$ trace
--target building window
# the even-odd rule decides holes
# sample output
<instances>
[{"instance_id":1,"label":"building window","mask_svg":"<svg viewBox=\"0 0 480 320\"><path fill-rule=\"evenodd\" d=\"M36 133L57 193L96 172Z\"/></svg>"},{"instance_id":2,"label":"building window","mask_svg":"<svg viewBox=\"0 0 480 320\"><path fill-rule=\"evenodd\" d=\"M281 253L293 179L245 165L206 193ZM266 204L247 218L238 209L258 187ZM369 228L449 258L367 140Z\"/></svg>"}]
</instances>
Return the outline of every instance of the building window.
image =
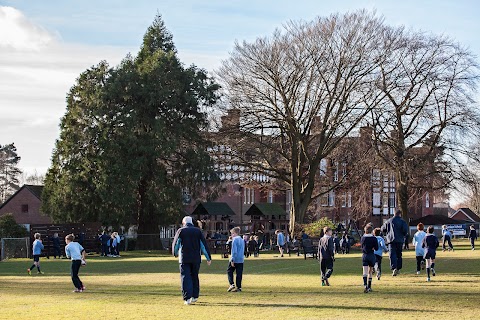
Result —
<instances>
[{"instance_id":1,"label":"building window","mask_svg":"<svg viewBox=\"0 0 480 320\"><path fill-rule=\"evenodd\" d=\"M346 207L347 205L347 194L345 191L342 196L341 203L341 207Z\"/></svg>"},{"instance_id":2,"label":"building window","mask_svg":"<svg viewBox=\"0 0 480 320\"><path fill-rule=\"evenodd\" d=\"M253 188L244 188L244 204L253 204L254 202L254 194L255 192Z\"/></svg>"},{"instance_id":3,"label":"building window","mask_svg":"<svg viewBox=\"0 0 480 320\"><path fill-rule=\"evenodd\" d=\"M347 205L350 209L352 206L352 196L351 192L348 192L347 199Z\"/></svg>"},{"instance_id":4,"label":"building window","mask_svg":"<svg viewBox=\"0 0 480 320\"><path fill-rule=\"evenodd\" d=\"M335 205L335 194L333 190L329 192L328 197L328 205L332 207Z\"/></svg>"},{"instance_id":5,"label":"building window","mask_svg":"<svg viewBox=\"0 0 480 320\"><path fill-rule=\"evenodd\" d=\"M29 212L29 208L28 204L23 204L21 207L21 212L23 213L27 213Z\"/></svg>"},{"instance_id":6,"label":"building window","mask_svg":"<svg viewBox=\"0 0 480 320\"><path fill-rule=\"evenodd\" d=\"M269 203L273 203L273 192L274 191L270 190L268 192L268 197L267 202Z\"/></svg>"},{"instance_id":7,"label":"building window","mask_svg":"<svg viewBox=\"0 0 480 320\"><path fill-rule=\"evenodd\" d=\"M320 166L320 176L326 176L327 170L327 160L325 159L321 159Z\"/></svg>"},{"instance_id":8,"label":"building window","mask_svg":"<svg viewBox=\"0 0 480 320\"><path fill-rule=\"evenodd\" d=\"M291 210L292 200L292 194L291 190L287 190L286 193L286 212L289 214Z\"/></svg>"},{"instance_id":9,"label":"building window","mask_svg":"<svg viewBox=\"0 0 480 320\"><path fill-rule=\"evenodd\" d=\"M325 207L328 206L329 202L329 193L324 193L326 194L321 195L320 200L320 205Z\"/></svg>"},{"instance_id":10,"label":"building window","mask_svg":"<svg viewBox=\"0 0 480 320\"><path fill-rule=\"evenodd\" d=\"M430 202L429 195L428 191L425 195L425 202L426 200L425 205L425 207L428 208L430 207Z\"/></svg>"},{"instance_id":11,"label":"building window","mask_svg":"<svg viewBox=\"0 0 480 320\"><path fill-rule=\"evenodd\" d=\"M334 180L336 183L339 179L339 166L338 162L334 162L333 164L334 172Z\"/></svg>"},{"instance_id":12,"label":"building window","mask_svg":"<svg viewBox=\"0 0 480 320\"><path fill-rule=\"evenodd\" d=\"M391 208L395 208L396 206L395 192L390 192L389 197L389 207Z\"/></svg>"},{"instance_id":13,"label":"building window","mask_svg":"<svg viewBox=\"0 0 480 320\"><path fill-rule=\"evenodd\" d=\"M190 192L188 188L183 188L182 191L182 202L185 206L186 205L190 204L191 200L191 196Z\"/></svg>"}]
</instances>

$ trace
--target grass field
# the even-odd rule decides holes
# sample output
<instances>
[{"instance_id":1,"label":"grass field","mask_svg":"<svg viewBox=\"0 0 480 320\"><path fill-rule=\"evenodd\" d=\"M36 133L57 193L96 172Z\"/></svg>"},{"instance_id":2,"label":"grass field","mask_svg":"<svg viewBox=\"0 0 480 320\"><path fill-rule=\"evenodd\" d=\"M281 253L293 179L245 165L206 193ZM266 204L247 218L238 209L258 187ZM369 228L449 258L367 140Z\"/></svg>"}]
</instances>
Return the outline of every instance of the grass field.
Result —
<instances>
[{"instance_id":1,"label":"grass field","mask_svg":"<svg viewBox=\"0 0 480 320\"><path fill-rule=\"evenodd\" d=\"M425 275L415 276L415 259L413 250L405 252L404 267L399 277L392 277L388 271L388 257L384 256L384 275L380 281L374 280L372 294L363 294L360 253L337 255L330 287L320 287L318 261L295 256L279 258L274 254L264 254L257 258L246 258L242 293L227 293L226 267L228 262L216 254L210 267L203 263L201 269L201 293L199 301L195 305L185 306L181 297L178 264L174 258L164 253L123 253L121 258L89 257L87 266L81 268L80 276L88 290L82 293L72 293L73 287L69 274L70 261L66 260L41 259L43 275L27 276L26 271L32 260L16 259L0 262L0 319L245 319L408 319L430 318L445 319L479 319L480 269L480 251L471 251L466 242L455 242L456 252L438 252L436 266L437 276L428 284Z\"/></svg>"}]
</instances>

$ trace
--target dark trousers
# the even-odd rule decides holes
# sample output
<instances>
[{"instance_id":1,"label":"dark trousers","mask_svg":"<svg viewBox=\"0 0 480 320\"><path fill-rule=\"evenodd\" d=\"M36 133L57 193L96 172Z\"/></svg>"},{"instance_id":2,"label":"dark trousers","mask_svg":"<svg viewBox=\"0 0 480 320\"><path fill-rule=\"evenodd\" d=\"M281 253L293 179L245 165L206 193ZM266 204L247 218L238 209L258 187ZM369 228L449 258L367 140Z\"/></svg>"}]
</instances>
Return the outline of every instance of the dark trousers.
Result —
<instances>
[{"instance_id":1,"label":"dark trousers","mask_svg":"<svg viewBox=\"0 0 480 320\"><path fill-rule=\"evenodd\" d=\"M227 272L228 280L230 285L234 285L233 274L235 270L236 274L235 284L237 288L242 288L243 269L244 265L243 263L234 263L233 267L230 261L228 265Z\"/></svg>"},{"instance_id":2,"label":"dark trousers","mask_svg":"<svg viewBox=\"0 0 480 320\"><path fill-rule=\"evenodd\" d=\"M54 253L54 257L57 257L57 255L60 259L61 255L60 247L53 247Z\"/></svg>"},{"instance_id":3,"label":"dark trousers","mask_svg":"<svg viewBox=\"0 0 480 320\"><path fill-rule=\"evenodd\" d=\"M402 269L402 250L403 242L393 242L389 244L389 250L390 264L391 270L397 269L398 270Z\"/></svg>"},{"instance_id":4,"label":"dark trousers","mask_svg":"<svg viewBox=\"0 0 480 320\"><path fill-rule=\"evenodd\" d=\"M451 237L449 236L444 236L443 243L443 250L447 249L446 248L446 244L448 241L448 244L449 248L453 249L453 246L451 242Z\"/></svg>"},{"instance_id":5,"label":"dark trousers","mask_svg":"<svg viewBox=\"0 0 480 320\"><path fill-rule=\"evenodd\" d=\"M420 271L421 269L422 260L423 262L424 260L423 256L416 256L416 261L417 271Z\"/></svg>"},{"instance_id":6,"label":"dark trousers","mask_svg":"<svg viewBox=\"0 0 480 320\"><path fill-rule=\"evenodd\" d=\"M72 260L71 271L71 275L72 281L74 285L77 289L82 289L83 285L78 275L81 265L81 260Z\"/></svg>"},{"instance_id":7,"label":"dark trousers","mask_svg":"<svg viewBox=\"0 0 480 320\"><path fill-rule=\"evenodd\" d=\"M108 246L105 242L105 244L102 244L101 247L102 252L101 253L102 256L107 256L108 252Z\"/></svg>"},{"instance_id":8,"label":"dark trousers","mask_svg":"<svg viewBox=\"0 0 480 320\"><path fill-rule=\"evenodd\" d=\"M187 300L191 298L199 298L199 275L200 263L180 263L180 270L182 290L183 300Z\"/></svg>"},{"instance_id":9,"label":"dark trousers","mask_svg":"<svg viewBox=\"0 0 480 320\"><path fill-rule=\"evenodd\" d=\"M471 248L474 249L475 247L475 239L474 238L470 238Z\"/></svg>"},{"instance_id":10,"label":"dark trousers","mask_svg":"<svg viewBox=\"0 0 480 320\"><path fill-rule=\"evenodd\" d=\"M381 273L381 266L383 257L378 255L375 255L376 260L375 269L377 273Z\"/></svg>"},{"instance_id":11,"label":"dark trousers","mask_svg":"<svg viewBox=\"0 0 480 320\"><path fill-rule=\"evenodd\" d=\"M320 259L320 267L322 280L325 279L327 279L332 275L333 271L333 259Z\"/></svg>"}]
</instances>

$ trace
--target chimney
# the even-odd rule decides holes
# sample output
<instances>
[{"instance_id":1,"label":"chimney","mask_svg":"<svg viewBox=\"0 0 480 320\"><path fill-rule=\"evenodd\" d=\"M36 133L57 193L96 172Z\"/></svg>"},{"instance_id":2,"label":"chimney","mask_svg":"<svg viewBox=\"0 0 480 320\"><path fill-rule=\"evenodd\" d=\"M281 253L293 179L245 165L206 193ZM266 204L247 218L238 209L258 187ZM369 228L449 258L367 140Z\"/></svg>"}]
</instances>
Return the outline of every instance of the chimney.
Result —
<instances>
[{"instance_id":1,"label":"chimney","mask_svg":"<svg viewBox=\"0 0 480 320\"><path fill-rule=\"evenodd\" d=\"M233 109L228 109L227 114L221 117L221 126L220 130L222 131L226 131L239 130L240 126L240 110L235 108Z\"/></svg>"},{"instance_id":2,"label":"chimney","mask_svg":"<svg viewBox=\"0 0 480 320\"><path fill-rule=\"evenodd\" d=\"M372 140L373 138L373 128L372 128L368 126L362 126L364 127L360 127L360 138L367 140Z\"/></svg>"}]
</instances>

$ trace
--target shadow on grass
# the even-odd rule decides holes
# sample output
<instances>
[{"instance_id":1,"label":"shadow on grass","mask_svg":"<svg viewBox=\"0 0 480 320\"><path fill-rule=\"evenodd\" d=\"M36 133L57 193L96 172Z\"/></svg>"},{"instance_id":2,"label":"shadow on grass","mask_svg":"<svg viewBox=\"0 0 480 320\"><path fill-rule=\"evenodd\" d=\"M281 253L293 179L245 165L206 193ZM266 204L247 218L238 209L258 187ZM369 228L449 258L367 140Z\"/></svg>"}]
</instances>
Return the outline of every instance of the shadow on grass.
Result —
<instances>
[{"instance_id":1,"label":"shadow on grass","mask_svg":"<svg viewBox=\"0 0 480 320\"><path fill-rule=\"evenodd\" d=\"M390 308L384 307L369 307L341 305L326 305L322 304L314 305L292 304L283 304L261 303L247 303L243 302L237 303L208 303L200 301L196 303L197 306L208 307L216 306L223 307L243 307L266 308L275 308L279 309L283 308L318 309L350 310L382 311L397 312L402 312L417 311L412 308L398 308L394 307Z\"/></svg>"}]
</instances>

